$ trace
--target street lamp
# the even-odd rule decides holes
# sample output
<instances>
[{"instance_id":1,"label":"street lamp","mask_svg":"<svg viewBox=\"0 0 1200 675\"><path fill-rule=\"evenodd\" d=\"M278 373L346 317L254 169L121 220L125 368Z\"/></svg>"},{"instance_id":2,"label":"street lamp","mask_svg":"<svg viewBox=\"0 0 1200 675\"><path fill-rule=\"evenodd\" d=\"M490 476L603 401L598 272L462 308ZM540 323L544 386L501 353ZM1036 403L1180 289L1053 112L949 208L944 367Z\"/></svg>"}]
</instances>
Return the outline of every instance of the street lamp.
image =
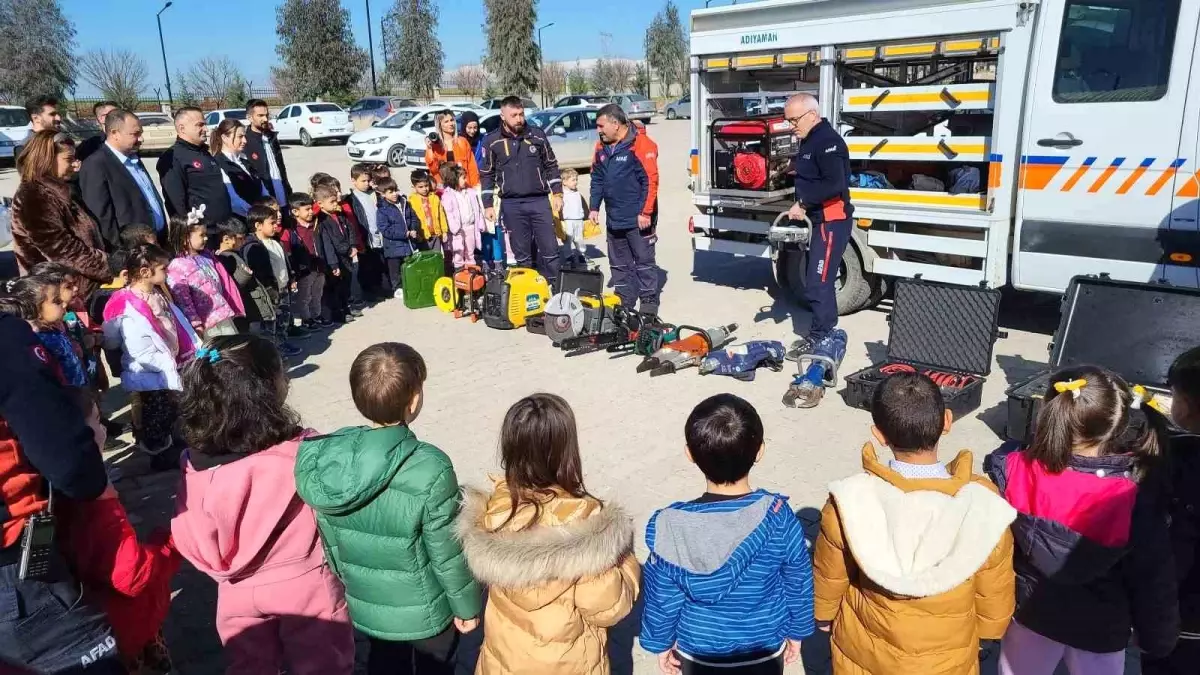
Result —
<instances>
[{"instance_id":1,"label":"street lamp","mask_svg":"<svg viewBox=\"0 0 1200 675\"><path fill-rule=\"evenodd\" d=\"M369 0L365 0L369 47L372 90L372 95L378 95L378 90L376 82L376 77L375 62L373 44L373 34L370 15L370 4Z\"/></svg>"},{"instance_id":2,"label":"street lamp","mask_svg":"<svg viewBox=\"0 0 1200 675\"><path fill-rule=\"evenodd\" d=\"M173 97L170 80L169 73L165 51L165 44L163 37L161 22L161 14L173 4L170 0L156 13L156 18L158 25L158 30L160 38L160 46L162 54L163 64L169 103L173 108Z\"/></svg>"},{"instance_id":3,"label":"street lamp","mask_svg":"<svg viewBox=\"0 0 1200 675\"><path fill-rule=\"evenodd\" d=\"M553 26L555 22L551 22L537 28L537 36L539 52L539 87L541 102L541 107L545 108L547 101L545 89L545 83L543 75L544 67L544 56L542 52L542 45L541 34L543 29Z\"/></svg>"}]
</instances>

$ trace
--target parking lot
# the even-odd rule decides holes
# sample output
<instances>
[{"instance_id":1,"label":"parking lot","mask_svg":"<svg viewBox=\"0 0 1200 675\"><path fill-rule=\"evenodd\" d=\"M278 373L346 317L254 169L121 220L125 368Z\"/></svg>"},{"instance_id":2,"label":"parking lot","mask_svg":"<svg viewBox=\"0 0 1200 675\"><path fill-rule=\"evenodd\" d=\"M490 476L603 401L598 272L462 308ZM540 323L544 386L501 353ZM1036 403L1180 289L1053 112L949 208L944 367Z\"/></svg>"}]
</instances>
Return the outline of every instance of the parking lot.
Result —
<instances>
[{"instance_id":1,"label":"parking lot","mask_svg":"<svg viewBox=\"0 0 1200 675\"><path fill-rule=\"evenodd\" d=\"M752 383L688 372L652 379L634 372L635 357L614 358L602 353L566 359L543 338L522 331L503 332L452 318L434 309L410 311L394 300L367 310L363 319L305 343L308 355L292 369L292 402L310 426L323 431L360 423L346 383L350 364L360 350L378 341L406 341L421 352L430 366L425 408L414 429L452 456L461 482L482 485L497 469L498 428L509 404L536 390L565 395L577 413L587 488L602 498L621 501L642 525L653 510L673 501L694 498L705 489L703 479L684 457L682 426L689 411L702 397L731 391L755 403L766 423L767 452L751 477L755 485L790 495L793 509L821 508L829 481L859 470L859 451L868 438L869 414L850 408L832 391L818 409L804 411L785 408L780 401L793 373L761 371ZM738 322L737 339L791 339L795 327L806 328L808 315L775 294L768 261L730 258L694 259L686 223L693 210L687 184L689 122L655 120L648 133L658 142L661 180L658 260L666 275L662 313L668 321L704 326ZM1004 390L1045 364L1050 334L1058 323L1055 300L1014 293L1006 297L1001 323L1008 336L998 341L981 408L958 423L942 445L944 459L965 448L975 452L976 462L1000 444L1006 418ZM212 589L190 572L182 577L169 634L185 674L217 672L211 616ZM885 355L888 328L886 305L842 319L851 340L842 373L850 373ZM309 176L318 170L335 175L348 187L350 162L341 144L285 148L286 165L294 188L306 190ZM147 476L121 490L128 505L148 525L165 521L170 509L171 480ZM0 196L11 196L17 185L13 170L1 169ZM650 657L634 649L637 673L657 672ZM590 254L603 266L603 238L589 241ZM408 189L407 169L395 174L404 191ZM645 558L645 548L639 537L639 556Z\"/></svg>"}]
</instances>

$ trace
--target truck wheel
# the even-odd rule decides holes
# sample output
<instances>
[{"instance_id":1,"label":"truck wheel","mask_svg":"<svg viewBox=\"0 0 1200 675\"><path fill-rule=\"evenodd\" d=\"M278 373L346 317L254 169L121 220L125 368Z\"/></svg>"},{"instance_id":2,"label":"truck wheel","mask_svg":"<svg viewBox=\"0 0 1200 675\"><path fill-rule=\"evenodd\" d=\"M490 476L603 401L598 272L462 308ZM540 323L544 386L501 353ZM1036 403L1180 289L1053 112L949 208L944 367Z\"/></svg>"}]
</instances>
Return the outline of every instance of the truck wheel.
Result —
<instances>
[{"instance_id":1,"label":"truck wheel","mask_svg":"<svg viewBox=\"0 0 1200 675\"><path fill-rule=\"evenodd\" d=\"M838 269L838 275L835 285L838 310L839 315L850 314L865 308L871 304L872 296L878 295L879 282L877 278L868 279L863 270L863 266L858 253L853 246L847 246ZM806 273L809 251L797 249L785 249L780 251L776 264L776 280L780 287L792 301L806 308L808 304L805 298L806 285Z\"/></svg>"}]
</instances>

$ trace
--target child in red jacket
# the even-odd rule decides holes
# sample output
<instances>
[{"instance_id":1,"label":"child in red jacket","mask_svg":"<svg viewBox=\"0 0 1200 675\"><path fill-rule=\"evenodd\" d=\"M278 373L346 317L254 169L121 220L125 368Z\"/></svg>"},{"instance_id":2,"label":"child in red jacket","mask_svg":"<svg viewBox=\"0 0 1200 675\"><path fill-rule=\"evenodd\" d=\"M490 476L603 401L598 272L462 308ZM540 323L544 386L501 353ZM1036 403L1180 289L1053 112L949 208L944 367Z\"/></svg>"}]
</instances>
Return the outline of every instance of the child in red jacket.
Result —
<instances>
[{"instance_id":1,"label":"child in red jacket","mask_svg":"<svg viewBox=\"0 0 1200 675\"><path fill-rule=\"evenodd\" d=\"M90 502L66 502L58 510L61 544L65 557L71 562L80 582L100 599L111 625L119 653L131 675L149 675L170 672L172 666L161 631L170 606L171 594L170 581L180 565L182 558L173 545L169 532L157 530L146 543L140 542L116 493L111 488L103 498ZM104 431L98 420L88 420L97 437L97 448L104 445Z\"/></svg>"}]
</instances>

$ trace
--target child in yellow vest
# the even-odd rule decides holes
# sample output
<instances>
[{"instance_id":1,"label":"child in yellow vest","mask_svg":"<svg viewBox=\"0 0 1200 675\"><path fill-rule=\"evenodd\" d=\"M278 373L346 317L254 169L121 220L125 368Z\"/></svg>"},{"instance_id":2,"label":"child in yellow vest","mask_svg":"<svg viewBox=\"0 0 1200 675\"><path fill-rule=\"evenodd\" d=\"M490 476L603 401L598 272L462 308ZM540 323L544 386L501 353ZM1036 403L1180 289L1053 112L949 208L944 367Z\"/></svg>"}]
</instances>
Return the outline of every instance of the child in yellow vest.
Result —
<instances>
[{"instance_id":1,"label":"child in yellow vest","mask_svg":"<svg viewBox=\"0 0 1200 675\"><path fill-rule=\"evenodd\" d=\"M427 171L415 170L410 177L414 190L408 197L408 206L420 225L421 233L425 242L424 250L441 251L448 231L448 224L439 197L432 190L432 181Z\"/></svg>"}]
</instances>

